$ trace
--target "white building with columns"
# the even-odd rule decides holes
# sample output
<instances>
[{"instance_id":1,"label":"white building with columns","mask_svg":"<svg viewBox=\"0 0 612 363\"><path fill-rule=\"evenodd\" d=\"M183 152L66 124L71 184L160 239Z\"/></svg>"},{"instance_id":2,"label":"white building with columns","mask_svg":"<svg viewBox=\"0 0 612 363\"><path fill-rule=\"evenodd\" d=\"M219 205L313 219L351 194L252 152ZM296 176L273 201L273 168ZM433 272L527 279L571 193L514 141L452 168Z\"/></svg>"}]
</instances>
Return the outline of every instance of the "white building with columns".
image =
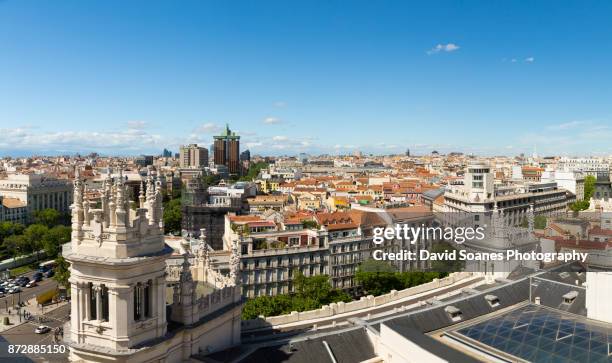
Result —
<instances>
[{"instance_id":1,"label":"white building with columns","mask_svg":"<svg viewBox=\"0 0 612 363\"><path fill-rule=\"evenodd\" d=\"M176 251L164 242L162 199L159 180L155 181L149 174L146 185L146 194L141 191L138 208L132 208L121 175L113 181L109 174L103 184L101 202L94 205L84 198L84 186L77 173L74 184L74 202L72 212L72 240L63 253L70 265L71 300L71 324L69 341L71 361L84 362L185 362L195 355L224 349L240 343L240 313L241 305L240 290L235 279L238 261L233 261L232 274L221 287L212 286L203 293L197 286L199 282L193 279L189 259L190 251L186 251L179 281L169 284L166 280L168 259Z\"/></svg>"}]
</instances>

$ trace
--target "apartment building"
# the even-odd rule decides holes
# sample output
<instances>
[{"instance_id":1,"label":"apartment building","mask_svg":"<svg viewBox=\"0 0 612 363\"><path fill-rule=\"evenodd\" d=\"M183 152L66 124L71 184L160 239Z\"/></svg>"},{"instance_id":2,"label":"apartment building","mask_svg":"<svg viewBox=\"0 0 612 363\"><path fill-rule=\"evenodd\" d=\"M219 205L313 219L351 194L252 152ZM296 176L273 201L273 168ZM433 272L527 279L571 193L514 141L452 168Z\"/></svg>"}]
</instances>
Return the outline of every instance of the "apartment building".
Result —
<instances>
[{"instance_id":1,"label":"apartment building","mask_svg":"<svg viewBox=\"0 0 612 363\"><path fill-rule=\"evenodd\" d=\"M3 221L25 224L27 219L27 204L16 198L12 198L4 197L0 196L0 222L5 222Z\"/></svg>"},{"instance_id":2,"label":"apartment building","mask_svg":"<svg viewBox=\"0 0 612 363\"><path fill-rule=\"evenodd\" d=\"M372 211L356 210L341 212L305 214L296 216L286 216L279 224L271 214L269 218L253 215L236 215L228 214L225 218L224 244L227 250L234 242L240 245L242 293L246 297L282 294L292 292L295 273L299 271L306 276L329 275L332 288L338 288L355 293L360 289L353 278L360 263L372 257L374 251L379 249L387 252L398 251L403 245L394 240L387 241L379 245L373 243L373 228L383 227L393 223L394 211L372 209ZM413 219L413 223L428 223L434 216L429 212ZM401 271L426 265L398 266ZM425 246L417 244L407 248L419 249Z\"/></svg>"},{"instance_id":3,"label":"apartment building","mask_svg":"<svg viewBox=\"0 0 612 363\"><path fill-rule=\"evenodd\" d=\"M7 198L12 198L17 199L26 204L27 211L26 222L31 222L36 211L49 208L54 209L62 213L69 213L72 202L72 185L66 180L62 180L42 174L8 174L7 178L0 180L0 196Z\"/></svg>"},{"instance_id":4,"label":"apartment building","mask_svg":"<svg viewBox=\"0 0 612 363\"><path fill-rule=\"evenodd\" d=\"M208 150L204 147L200 147L196 144L188 144L180 147L180 168L202 168L208 165Z\"/></svg>"},{"instance_id":5,"label":"apartment building","mask_svg":"<svg viewBox=\"0 0 612 363\"><path fill-rule=\"evenodd\" d=\"M543 182L556 182L558 187L565 189L575 195L576 199L580 200L584 199L584 182L585 178L582 172L574 171L552 170L547 170L542 173L541 180Z\"/></svg>"},{"instance_id":6,"label":"apartment building","mask_svg":"<svg viewBox=\"0 0 612 363\"><path fill-rule=\"evenodd\" d=\"M505 224L510 225L518 225L526 219L529 209L533 206L535 214L551 216L565 212L569 203L576 200L574 195L568 195L566 189L559 189L556 182L524 182L504 184L496 184L490 167L482 164L475 164L468 167L464 177L464 182L448 186L444 194L444 207L440 212L460 212L456 215L465 216L467 212L474 219L474 223L478 224L479 220L490 215L495 208L503 211Z\"/></svg>"}]
</instances>

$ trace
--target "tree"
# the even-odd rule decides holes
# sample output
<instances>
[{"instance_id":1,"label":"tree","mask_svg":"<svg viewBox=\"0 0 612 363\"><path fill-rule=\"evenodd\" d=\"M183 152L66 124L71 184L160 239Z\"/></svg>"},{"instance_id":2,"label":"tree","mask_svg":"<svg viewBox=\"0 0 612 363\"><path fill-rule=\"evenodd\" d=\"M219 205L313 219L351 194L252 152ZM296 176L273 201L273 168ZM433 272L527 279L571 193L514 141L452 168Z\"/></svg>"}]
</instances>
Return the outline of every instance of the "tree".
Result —
<instances>
[{"instance_id":1,"label":"tree","mask_svg":"<svg viewBox=\"0 0 612 363\"><path fill-rule=\"evenodd\" d=\"M588 209L590 205L590 201L588 200L579 200L569 205L569 209L575 212L583 211L584 210Z\"/></svg>"},{"instance_id":2,"label":"tree","mask_svg":"<svg viewBox=\"0 0 612 363\"><path fill-rule=\"evenodd\" d=\"M383 261L379 261L370 259L361 263L355 275L355 280L360 284L367 294L371 294L377 296L388 292L394 289L401 289L401 282L398 277L393 266Z\"/></svg>"},{"instance_id":3,"label":"tree","mask_svg":"<svg viewBox=\"0 0 612 363\"><path fill-rule=\"evenodd\" d=\"M24 253L31 253L35 252L37 256L37 261L39 258L38 252L43 246L43 241L49 229L46 225L38 224L32 224L25 229L23 234L26 244Z\"/></svg>"},{"instance_id":4,"label":"tree","mask_svg":"<svg viewBox=\"0 0 612 363\"><path fill-rule=\"evenodd\" d=\"M392 290L399 290L423 284L431 281L436 278L440 278L446 276L448 272L430 271L426 272L418 271L396 272L393 266L383 261L371 260L365 260L359 267L355 276L356 281L360 284L367 294L376 296L390 292Z\"/></svg>"},{"instance_id":5,"label":"tree","mask_svg":"<svg viewBox=\"0 0 612 363\"><path fill-rule=\"evenodd\" d=\"M26 246L27 243L23 235L14 234L9 236L5 238L3 243L7 251L13 258L25 254Z\"/></svg>"},{"instance_id":6,"label":"tree","mask_svg":"<svg viewBox=\"0 0 612 363\"><path fill-rule=\"evenodd\" d=\"M6 221L4 222L0 222L0 242L1 242L7 237L11 235L17 235L22 234L25 228L22 224Z\"/></svg>"},{"instance_id":7,"label":"tree","mask_svg":"<svg viewBox=\"0 0 612 363\"><path fill-rule=\"evenodd\" d=\"M438 260L432 261L431 268L433 271L448 272L455 272L463 270L466 263L458 258L455 260ZM450 244L446 242L440 242L433 245L431 251L433 253L442 253L446 252L453 253L459 253L455 247Z\"/></svg>"},{"instance_id":8,"label":"tree","mask_svg":"<svg viewBox=\"0 0 612 363\"><path fill-rule=\"evenodd\" d=\"M71 240L71 228L62 225L58 225L50 229L45 235L42 242L42 246L45 252L48 257L53 257L57 256L61 249L61 246Z\"/></svg>"},{"instance_id":9,"label":"tree","mask_svg":"<svg viewBox=\"0 0 612 363\"><path fill-rule=\"evenodd\" d=\"M182 220L181 199L173 199L168 201L164 207L163 216L165 233L173 233L180 232L182 227Z\"/></svg>"},{"instance_id":10,"label":"tree","mask_svg":"<svg viewBox=\"0 0 612 363\"><path fill-rule=\"evenodd\" d=\"M303 220L302 223L303 228L306 229L319 229L320 227L318 223L316 221L312 220Z\"/></svg>"},{"instance_id":11,"label":"tree","mask_svg":"<svg viewBox=\"0 0 612 363\"><path fill-rule=\"evenodd\" d=\"M252 163L249 167L249 169L246 175L243 176L238 180L243 181L251 181L255 179L259 174L261 170L266 168L268 167L268 163L261 161L256 163Z\"/></svg>"},{"instance_id":12,"label":"tree","mask_svg":"<svg viewBox=\"0 0 612 363\"><path fill-rule=\"evenodd\" d=\"M70 284L69 282L70 274L69 263L65 260L63 256L60 255L55 259L56 265L53 278L58 282L58 284L68 289Z\"/></svg>"},{"instance_id":13,"label":"tree","mask_svg":"<svg viewBox=\"0 0 612 363\"><path fill-rule=\"evenodd\" d=\"M327 275L319 275L306 278L301 271L297 270L294 280L295 292L297 297L304 299L310 298L316 301L324 300L329 294L331 290L331 286L329 283L329 279Z\"/></svg>"},{"instance_id":14,"label":"tree","mask_svg":"<svg viewBox=\"0 0 612 363\"><path fill-rule=\"evenodd\" d=\"M218 174L211 174L203 177L203 181L204 185L209 186L217 185L220 181L222 179L220 175Z\"/></svg>"},{"instance_id":15,"label":"tree","mask_svg":"<svg viewBox=\"0 0 612 363\"><path fill-rule=\"evenodd\" d=\"M282 294L274 296L261 296L247 300L243 307L242 314L242 319L253 319L259 316L272 316L290 313L292 311L303 311L317 309L324 305L342 301L347 302L351 301L351 297L345 292L337 289L332 289L327 275L322 275L306 277L298 270L295 274L294 283L295 293L291 294Z\"/></svg>"},{"instance_id":16,"label":"tree","mask_svg":"<svg viewBox=\"0 0 612 363\"><path fill-rule=\"evenodd\" d=\"M61 213L54 209L49 208L45 209L39 210L34 213L34 223L44 225L50 228L58 224L59 224Z\"/></svg>"},{"instance_id":17,"label":"tree","mask_svg":"<svg viewBox=\"0 0 612 363\"><path fill-rule=\"evenodd\" d=\"M590 205L590 200L593 196L595 189L596 179L593 175L589 175L585 177L584 184L584 198L573 203L569 205L569 209L575 212L583 211L588 209Z\"/></svg>"},{"instance_id":18,"label":"tree","mask_svg":"<svg viewBox=\"0 0 612 363\"><path fill-rule=\"evenodd\" d=\"M596 178L596 177L592 175L589 175L585 177L584 184L584 196L583 200L587 201L591 201L590 200L593 195L595 190Z\"/></svg>"},{"instance_id":19,"label":"tree","mask_svg":"<svg viewBox=\"0 0 612 363\"><path fill-rule=\"evenodd\" d=\"M542 229L546 228L547 223L547 219L545 216L541 215L538 215L534 217L534 228L537 229Z\"/></svg>"}]
</instances>

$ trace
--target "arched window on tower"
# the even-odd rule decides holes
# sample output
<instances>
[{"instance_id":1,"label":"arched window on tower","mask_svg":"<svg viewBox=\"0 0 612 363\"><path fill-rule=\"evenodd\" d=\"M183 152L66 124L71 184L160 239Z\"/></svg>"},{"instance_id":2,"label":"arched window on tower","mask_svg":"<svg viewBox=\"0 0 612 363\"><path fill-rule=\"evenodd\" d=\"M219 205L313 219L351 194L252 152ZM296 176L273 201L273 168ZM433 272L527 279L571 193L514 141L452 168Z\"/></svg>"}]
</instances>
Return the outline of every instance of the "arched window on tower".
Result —
<instances>
[{"instance_id":1,"label":"arched window on tower","mask_svg":"<svg viewBox=\"0 0 612 363\"><path fill-rule=\"evenodd\" d=\"M100 320L104 321L108 321L109 319L109 296L108 289L105 285L101 285L100 290L101 288L101 301L100 303L102 304L101 309L101 318Z\"/></svg>"},{"instance_id":2,"label":"arched window on tower","mask_svg":"<svg viewBox=\"0 0 612 363\"><path fill-rule=\"evenodd\" d=\"M134 289L133 310L134 308L134 320L137 321L141 319L143 315L142 312L142 297L141 290L142 292L142 287L141 283L137 283Z\"/></svg>"},{"instance_id":3,"label":"arched window on tower","mask_svg":"<svg viewBox=\"0 0 612 363\"><path fill-rule=\"evenodd\" d=\"M88 286L89 300L89 320L96 320L97 318L97 294L96 289L93 284L93 283L90 282Z\"/></svg>"},{"instance_id":4,"label":"arched window on tower","mask_svg":"<svg viewBox=\"0 0 612 363\"><path fill-rule=\"evenodd\" d=\"M152 289L152 280L148 280L145 286L144 295L144 314L145 318L147 318L151 317L151 307L152 295L151 297Z\"/></svg>"}]
</instances>

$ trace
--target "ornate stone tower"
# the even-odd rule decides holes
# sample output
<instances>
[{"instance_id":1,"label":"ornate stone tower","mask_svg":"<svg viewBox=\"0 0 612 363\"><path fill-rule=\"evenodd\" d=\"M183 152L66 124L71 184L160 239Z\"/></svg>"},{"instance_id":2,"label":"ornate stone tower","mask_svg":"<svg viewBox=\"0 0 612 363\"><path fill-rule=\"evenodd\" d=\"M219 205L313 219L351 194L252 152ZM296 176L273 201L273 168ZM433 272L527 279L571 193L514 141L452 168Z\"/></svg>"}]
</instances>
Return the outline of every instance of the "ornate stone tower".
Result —
<instances>
[{"instance_id":1,"label":"ornate stone tower","mask_svg":"<svg viewBox=\"0 0 612 363\"><path fill-rule=\"evenodd\" d=\"M165 261L173 250L164 244L162 212L162 198L159 188L160 183L149 174L146 181L146 194L141 190L138 206L131 206L128 197L128 191L121 172L113 181L109 173L105 179L99 200L85 200L83 182L77 172L74 183L74 203L72 211L72 241L69 250L64 251L64 256L70 263L72 300L71 304L71 361L120 361L145 343L163 337L167 332Z\"/></svg>"}]
</instances>

